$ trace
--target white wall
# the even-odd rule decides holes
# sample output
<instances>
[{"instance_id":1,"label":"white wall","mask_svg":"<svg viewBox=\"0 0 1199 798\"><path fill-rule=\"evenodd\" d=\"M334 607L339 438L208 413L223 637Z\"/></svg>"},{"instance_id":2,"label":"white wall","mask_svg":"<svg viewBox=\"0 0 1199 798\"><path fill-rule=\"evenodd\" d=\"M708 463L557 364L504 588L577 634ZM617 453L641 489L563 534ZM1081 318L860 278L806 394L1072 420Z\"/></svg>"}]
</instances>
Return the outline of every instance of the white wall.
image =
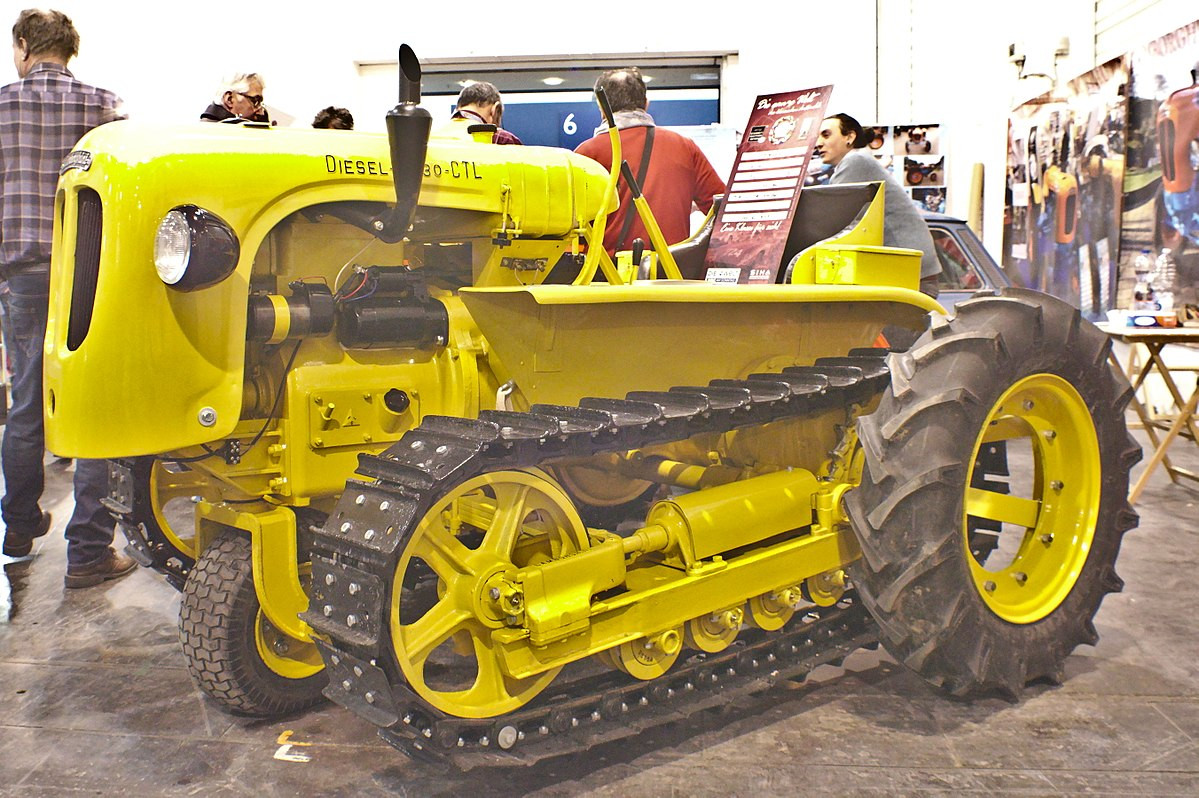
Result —
<instances>
[{"instance_id":1,"label":"white wall","mask_svg":"<svg viewBox=\"0 0 1199 798\"><path fill-rule=\"evenodd\" d=\"M1099 37L1108 52L1096 55L1096 3L1092 0L1009 0L1005 4L933 0L839 0L835 3L741 4L703 0L689 4L652 0L632 4L577 3L580 13L571 13L569 3L532 0L507 6L473 0L450 3L340 0L312 9L293 0L128 1L59 0L53 6L72 16L82 36L81 54L71 67L80 78L118 91L132 116L190 122L206 106L224 72L254 70L266 75L268 103L306 125L316 111L329 104L349 106L364 129L375 129L395 94L382 98L363 81L353 62L393 58L400 43L409 42L423 58L543 54L727 50L739 53L725 74L721 114L727 124L740 125L756 95L833 83L832 111L846 111L865 121L944 123L949 143L950 212L965 215L972 164L986 164L985 240L993 252L999 249L1008 109L1049 87L1045 80L1016 82L1016 69L1006 61L1008 43L1021 41L1031 62L1052 62L1052 48L1062 36L1070 37L1071 54L1057 65L1063 82L1091 68L1101 58L1172 29L1199 16L1194 4L1176 0L1102 0L1100 6L1125 8L1126 21L1109 14ZM9 26L28 1L0 0L0 25Z\"/></svg>"}]
</instances>

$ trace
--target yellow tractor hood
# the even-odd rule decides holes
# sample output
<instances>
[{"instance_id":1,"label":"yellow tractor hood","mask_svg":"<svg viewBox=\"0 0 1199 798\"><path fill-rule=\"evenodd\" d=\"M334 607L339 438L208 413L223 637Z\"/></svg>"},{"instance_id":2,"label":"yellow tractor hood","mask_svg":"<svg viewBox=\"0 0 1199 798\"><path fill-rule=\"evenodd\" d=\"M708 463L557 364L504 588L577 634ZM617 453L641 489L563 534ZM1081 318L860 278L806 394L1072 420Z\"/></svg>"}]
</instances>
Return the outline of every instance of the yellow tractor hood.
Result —
<instances>
[{"instance_id":1,"label":"yellow tractor hood","mask_svg":"<svg viewBox=\"0 0 1199 798\"><path fill-rule=\"evenodd\" d=\"M271 229L288 215L315 204L339 201L395 202L386 135L382 134L210 124L164 125L117 121L86 134L66 161L56 200L50 315L44 354L48 448L65 456L98 457L164 452L226 437L238 422L242 405L246 342L246 319L251 267ZM564 237L596 213L605 198L607 172L595 162L564 150L522 146L519 163L510 162L514 149L436 133L429 142L414 236L419 236L420 207L469 210L469 236L488 238L502 223L526 236ZM235 232L240 245L240 262L231 276L210 287L185 293L163 283L154 266L154 236L165 214L181 205L195 205L217 215Z\"/></svg>"}]
</instances>

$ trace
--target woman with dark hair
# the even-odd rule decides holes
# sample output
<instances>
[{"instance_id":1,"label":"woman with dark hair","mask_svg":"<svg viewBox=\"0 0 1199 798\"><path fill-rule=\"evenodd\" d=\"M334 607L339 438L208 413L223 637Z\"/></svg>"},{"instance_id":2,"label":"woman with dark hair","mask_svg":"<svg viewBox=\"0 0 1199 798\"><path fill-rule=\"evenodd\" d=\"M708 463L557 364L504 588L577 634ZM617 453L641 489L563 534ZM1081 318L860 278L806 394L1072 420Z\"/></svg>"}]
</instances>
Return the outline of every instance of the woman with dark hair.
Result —
<instances>
[{"instance_id":1,"label":"woman with dark hair","mask_svg":"<svg viewBox=\"0 0 1199 798\"><path fill-rule=\"evenodd\" d=\"M824 119L817 141L815 153L825 164L834 167L829 184L847 183L884 182L885 195L884 245L916 249L923 252L920 277L920 290L935 298L939 293L937 277L941 268L928 227L915 205L894 178L865 150L872 138L853 117L840 112Z\"/></svg>"}]
</instances>

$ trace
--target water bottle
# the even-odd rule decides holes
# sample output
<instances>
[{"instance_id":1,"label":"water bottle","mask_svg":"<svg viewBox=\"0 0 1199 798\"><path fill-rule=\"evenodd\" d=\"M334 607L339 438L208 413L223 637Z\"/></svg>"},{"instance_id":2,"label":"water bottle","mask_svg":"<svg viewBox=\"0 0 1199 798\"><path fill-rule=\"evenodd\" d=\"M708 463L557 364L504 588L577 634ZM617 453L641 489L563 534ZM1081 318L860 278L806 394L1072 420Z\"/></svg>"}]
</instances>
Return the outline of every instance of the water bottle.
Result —
<instances>
[{"instance_id":1,"label":"water bottle","mask_svg":"<svg viewBox=\"0 0 1199 798\"><path fill-rule=\"evenodd\" d=\"M1150 256L1150 250L1146 248L1141 250L1139 254L1135 256L1133 265L1137 280L1140 281L1147 281L1149 274L1153 269L1153 263Z\"/></svg>"},{"instance_id":2,"label":"water bottle","mask_svg":"<svg viewBox=\"0 0 1199 798\"><path fill-rule=\"evenodd\" d=\"M1132 309L1136 311L1155 310L1157 306L1156 299L1154 295L1152 279L1154 268L1154 264L1151 258L1149 249L1142 249L1140 253L1135 256L1133 265L1136 277L1133 295L1133 302Z\"/></svg>"},{"instance_id":3,"label":"water bottle","mask_svg":"<svg viewBox=\"0 0 1199 798\"><path fill-rule=\"evenodd\" d=\"M1153 280L1153 284L1157 300L1162 310L1168 311L1173 309L1173 295L1176 279L1176 263L1170 248L1163 248L1157 258Z\"/></svg>"}]
</instances>

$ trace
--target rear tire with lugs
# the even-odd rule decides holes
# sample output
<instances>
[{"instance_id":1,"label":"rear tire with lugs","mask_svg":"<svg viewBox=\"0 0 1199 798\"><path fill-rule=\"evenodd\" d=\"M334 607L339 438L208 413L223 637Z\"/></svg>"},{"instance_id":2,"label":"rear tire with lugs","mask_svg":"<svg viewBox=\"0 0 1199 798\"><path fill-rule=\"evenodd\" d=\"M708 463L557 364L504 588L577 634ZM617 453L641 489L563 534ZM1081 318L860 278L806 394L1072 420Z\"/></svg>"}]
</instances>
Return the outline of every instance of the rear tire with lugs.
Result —
<instances>
[{"instance_id":1,"label":"rear tire with lugs","mask_svg":"<svg viewBox=\"0 0 1199 798\"><path fill-rule=\"evenodd\" d=\"M1060 680L1063 661L1079 643L1095 644L1098 637L1092 620L1105 594L1123 587L1113 567L1123 534L1138 521L1127 499L1129 470L1141 458L1140 448L1126 430L1123 413L1132 394L1126 380L1108 365L1109 340L1067 303L1033 291L1008 289L958 304L956 318L937 320L909 351L891 355L892 384L876 412L858 423L866 461L861 484L845 501L864 556L851 569L863 602L878 622L882 641L891 654L928 680L958 695L994 691L1015 697L1030 680ZM1023 481L1016 473L1000 491L979 478L980 454L1001 440L1011 453L1023 451ZM1002 527L999 549L981 556L971 553L970 532L982 520Z\"/></svg>"}]
</instances>

